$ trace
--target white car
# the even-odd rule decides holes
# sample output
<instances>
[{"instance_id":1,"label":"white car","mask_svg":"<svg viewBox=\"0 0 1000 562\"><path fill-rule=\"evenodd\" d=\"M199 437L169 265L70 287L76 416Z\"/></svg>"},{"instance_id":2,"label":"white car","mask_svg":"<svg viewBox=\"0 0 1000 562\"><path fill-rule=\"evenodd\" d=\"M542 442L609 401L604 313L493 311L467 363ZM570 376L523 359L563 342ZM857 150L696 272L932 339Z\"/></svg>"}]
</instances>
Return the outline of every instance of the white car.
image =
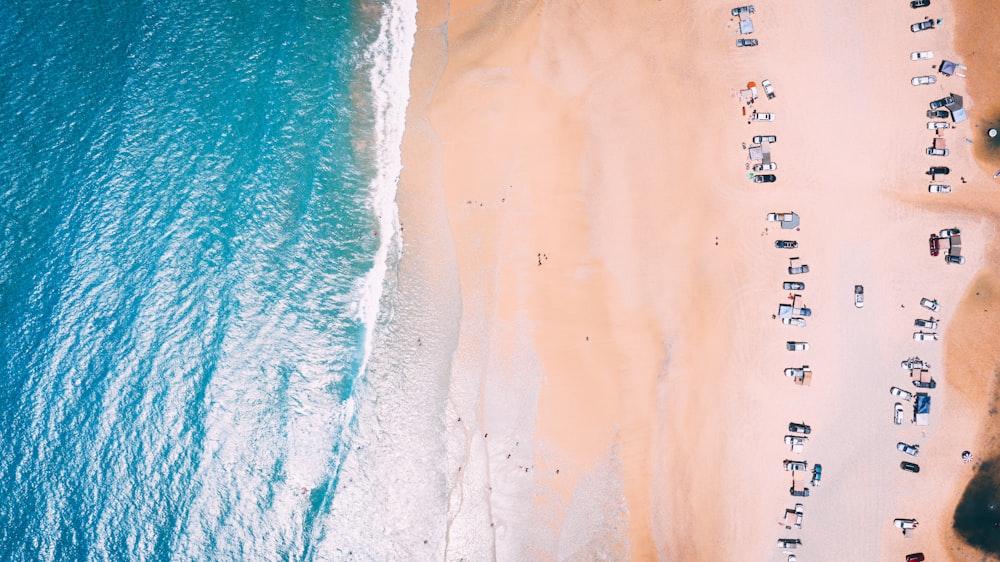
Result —
<instances>
[{"instance_id":1,"label":"white car","mask_svg":"<svg viewBox=\"0 0 1000 562\"><path fill-rule=\"evenodd\" d=\"M948 156L950 152L949 153L949 149L946 149L929 147L925 150L927 155L940 156Z\"/></svg>"},{"instance_id":2,"label":"white car","mask_svg":"<svg viewBox=\"0 0 1000 562\"><path fill-rule=\"evenodd\" d=\"M800 461L788 460L787 459L783 461L783 466L786 471L806 471L808 467L808 463L804 461Z\"/></svg>"},{"instance_id":3,"label":"white car","mask_svg":"<svg viewBox=\"0 0 1000 562\"><path fill-rule=\"evenodd\" d=\"M806 327L806 319L797 317L787 318L782 318L783 324L798 327Z\"/></svg>"},{"instance_id":4,"label":"white car","mask_svg":"<svg viewBox=\"0 0 1000 562\"><path fill-rule=\"evenodd\" d=\"M913 333L913 339L916 341L938 341L938 333L918 331Z\"/></svg>"},{"instance_id":5,"label":"white car","mask_svg":"<svg viewBox=\"0 0 1000 562\"><path fill-rule=\"evenodd\" d=\"M932 317L928 319L914 319L914 327L926 328L931 330L935 330L937 328L938 324L937 320Z\"/></svg>"},{"instance_id":6,"label":"white car","mask_svg":"<svg viewBox=\"0 0 1000 562\"><path fill-rule=\"evenodd\" d=\"M933 51L919 51L915 52L911 52L910 57L911 61L927 60L932 59L934 55Z\"/></svg>"},{"instance_id":7,"label":"white car","mask_svg":"<svg viewBox=\"0 0 1000 562\"><path fill-rule=\"evenodd\" d=\"M946 129L950 128L949 122L937 121L930 121L926 123L927 130L931 130Z\"/></svg>"},{"instance_id":8,"label":"white car","mask_svg":"<svg viewBox=\"0 0 1000 562\"><path fill-rule=\"evenodd\" d=\"M858 308L862 308L864 305L864 289L862 285L855 285L854 289L855 301L855 306Z\"/></svg>"},{"instance_id":9,"label":"white car","mask_svg":"<svg viewBox=\"0 0 1000 562\"><path fill-rule=\"evenodd\" d=\"M919 445L910 445L906 443L902 442L897 442L897 450L898 450L912 456L917 456L919 453Z\"/></svg>"},{"instance_id":10,"label":"white car","mask_svg":"<svg viewBox=\"0 0 1000 562\"><path fill-rule=\"evenodd\" d=\"M786 349L790 351L803 351L809 349L809 345L807 342L803 342L787 341L786 344Z\"/></svg>"},{"instance_id":11,"label":"white car","mask_svg":"<svg viewBox=\"0 0 1000 562\"><path fill-rule=\"evenodd\" d=\"M790 377L803 377L808 370L810 369L809 365L804 365L800 368L794 368L790 367L784 369L785 376Z\"/></svg>"},{"instance_id":12,"label":"white car","mask_svg":"<svg viewBox=\"0 0 1000 562\"><path fill-rule=\"evenodd\" d=\"M947 238L954 235L958 235L962 232L956 227L940 230L938 235L942 238Z\"/></svg>"},{"instance_id":13,"label":"white car","mask_svg":"<svg viewBox=\"0 0 1000 562\"><path fill-rule=\"evenodd\" d=\"M912 397L912 393L894 386L890 388L890 393L894 396L898 397L906 401L910 401Z\"/></svg>"},{"instance_id":14,"label":"white car","mask_svg":"<svg viewBox=\"0 0 1000 562\"><path fill-rule=\"evenodd\" d=\"M947 184L929 184L928 189L929 193L936 193L947 194L952 192L951 186Z\"/></svg>"},{"instance_id":15,"label":"white car","mask_svg":"<svg viewBox=\"0 0 1000 562\"><path fill-rule=\"evenodd\" d=\"M760 163L762 164L755 164L753 167L753 171L758 172L768 171L772 171L776 170L776 163L772 162L767 164Z\"/></svg>"},{"instance_id":16,"label":"white car","mask_svg":"<svg viewBox=\"0 0 1000 562\"><path fill-rule=\"evenodd\" d=\"M754 112L752 115L752 119L756 121L775 121L775 114L768 112Z\"/></svg>"},{"instance_id":17,"label":"white car","mask_svg":"<svg viewBox=\"0 0 1000 562\"><path fill-rule=\"evenodd\" d=\"M936 83L936 78L932 76L928 75L913 77L911 80L911 85L915 86L924 85L931 85Z\"/></svg>"},{"instance_id":18,"label":"white car","mask_svg":"<svg viewBox=\"0 0 1000 562\"><path fill-rule=\"evenodd\" d=\"M925 308L934 312L939 312L940 307L936 299L921 298L920 305Z\"/></svg>"},{"instance_id":19,"label":"white car","mask_svg":"<svg viewBox=\"0 0 1000 562\"><path fill-rule=\"evenodd\" d=\"M903 529L915 529L918 525L918 521L914 519L908 519L896 518L893 523L896 528Z\"/></svg>"},{"instance_id":20,"label":"white car","mask_svg":"<svg viewBox=\"0 0 1000 562\"><path fill-rule=\"evenodd\" d=\"M903 420L904 410L902 403L896 402L894 408L894 423L897 425L901 425Z\"/></svg>"},{"instance_id":21,"label":"white car","mask_svg":"<svg viewBox=\"0 0 1000 562\"><path fill-rule=\"evenodd\" d=\"M774 90L772 84L769 79L764 79L761 84L764 91L768 99L773 99L775 96Z\"/></svg>"}]
</instances>

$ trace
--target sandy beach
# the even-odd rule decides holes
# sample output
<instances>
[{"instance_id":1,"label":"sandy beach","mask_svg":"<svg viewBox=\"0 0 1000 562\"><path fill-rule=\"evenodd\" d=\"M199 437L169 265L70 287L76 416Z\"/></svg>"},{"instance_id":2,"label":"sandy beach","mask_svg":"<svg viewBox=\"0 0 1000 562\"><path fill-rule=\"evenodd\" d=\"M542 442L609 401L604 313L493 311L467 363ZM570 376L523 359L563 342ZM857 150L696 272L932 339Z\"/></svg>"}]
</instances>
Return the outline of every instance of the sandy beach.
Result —
<instances>
[{"instance_id":1,"label":"sandy beach","mask_svg":"<svg viewBox=\"0 0 1000 562\"><path fill-rule=\"evenodd\" d=\"M787 560L775 542L782 537L802 539L798 560L899 560L919 550L930 560L969 560L976 556L950 528L954 508L976 465L961 463L960 452L970 448L981 460L1000 452L987 424L1000 356L996 344L1000 288L995 225L1000 212L979 108L997 107L980 72L993 61L960 36L969 25L943 0L923 9L851 1L834 12L810 3L755 2L753 48L737 48L736 3L667 1L601 5L460 0L449 3L420 2L399 196L404 245L403 272L418 268L420 277L460 295L460 302L439 305L459 317L448 385L448 528L443 530L445 559ZM930 426L894 425L891 385L915 391L898 362L915 354L929 362L935 379ZM924 154L936 133L926 128L928 102L951 92L963 94L971 120L940 132L952 153L944 158ZM773 135L774 184L750 181L746 149L754 135ZM784 458L823 464L823 479L806 498L792 498ZM955 226L962 228L964 266L928 256L927 234ZM805 328L784 325L773 317L790 296L782 281L804 281L797 303L813 310ZM914 320L932 314L918 305L922 297L938 299L941 341L913 341ZM793 454L783 440L791 420L812 425L803 454ZM927 167L949 165L951 194L928 194ZM920 474L901 472L898 442L920 443ZM777 94L746 106L738 91L767 78ZM786 530L776 521L797 502L805 504L802 530ZM942 57L968 65L968 80L935 73ZM814 373L811 386L794 385L782 369L808 364ZM792 211L802 219L798 230L765 221L767 213ZM898 517L919 519L921 528L905 539L891 523ZM909 26L927 16L944 20L936 29L911 34ZM790 278L786 270L793 255L809 265L810 272ZM775 121L749 123L745 111L774 112ZM936 74L937 84L913 87L911 77ZM910 61L910 51L934 50L933 60ZM854 307L854 285L865 286L864 308ZM807 351L786 351L785 341L808 341ZM796 240L795 250L776 249L778 239ZM975 6L955 2L965 19Z\"/></svg>"}]
</instances>

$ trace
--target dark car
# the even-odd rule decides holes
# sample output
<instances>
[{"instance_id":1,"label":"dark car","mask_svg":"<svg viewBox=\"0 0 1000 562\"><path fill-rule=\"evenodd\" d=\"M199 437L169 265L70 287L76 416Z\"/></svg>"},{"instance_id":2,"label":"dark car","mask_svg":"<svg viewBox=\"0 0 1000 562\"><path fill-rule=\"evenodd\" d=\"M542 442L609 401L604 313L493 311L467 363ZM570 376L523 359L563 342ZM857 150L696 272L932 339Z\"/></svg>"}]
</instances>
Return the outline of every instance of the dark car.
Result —
<instances>
[{"instance_id":1,"label":"dark car","mask_svg":"<svg viewBox=\"0 0 1000 562\"><path fill-rule=\"evenodd\" d=\"M758 39L744 39L742 38L737 40L737 47L753 47L758 45Z\"/></svg>"},{"instance_id":2,"label":"dark car","mask_svg":"<svg viewBox=\"0 0 1000 562\"><path fill-rule=\"evenodd\" d=\"M900 467L902 470L914 473L919 473L920 468L918 464L910 462L904 461L900 463Z\"/></svg>"},{"instance_id":3,"label":"dark car","mask_svg":"<svg viewBox=\"0 0 1000 562\"><path fill-rule=\"evenodd\" d=\"M906 562L924 562L925 558L923 553L914 553L906 555Z\"/></svg>"},{"instance_id":4,"label":"dark car","mask_svg":"<svg viewBox=\"0 0 1000 562\"><path fill-rule=\"evenodd\" d=\"M758 135L753 137L752 142L758 144L759 144L765 141L772 143L776 143L776 136L772 135Z\"/></svg>"},{"instance_id":5,"label":"dark car","mask_svg":"<svg viewBox=\"0 0 1000 562\"><path fill-rule=\"evenodd\" d=\"M932 389L936 388L936 381L932 379L927 382L916 380L912 381L913 385L918 388L923 388Z\"/></svg>"},{"instance_id":6,"label":"dark car","mask_svg":"<svg viewBox=\"0 0 1000 562\"><path fill-rule=\"evenodd\" d=\"M930 167L926 174L931 176L940 175L948 175L950 172L950 168L942 166L933 166L935 167Z\"/></svg>"},{"instance_id":7,"label":"dark car","mask_svg":"<svg viewBox=\"0 0 1000 562\"><path fill-rule=\"evenodd\" d=\"M948 104L953 102L955 100L950 96L946 96L948 97L941 98L933 101L929 103L930 109L938 109Z\"/></svg>"},{"instance_id":8,"label":"dark car","mask_svg":"<svg viewBox=\"0 0 1000 562\"><path fill-rule=\"evenodd\" d=\"M921 22L915 23L910 26L911 32L919 32L925 30L932 29L935 27L935 23L932 19L928 18Z\"/></svg>"},{"instance_id":9,"label":"dark car","mask_svg":"<svg viewBox=\"0 0 1000 562\"><path fill-rule=\"evenodd\" d=\"M793 282L787 281L782 284L784 290L805 290L805 284L801 282Z\"/></svg>"},{"instance_id":10,"label":"dark car","mask_svg":"<svg viewBox=\"0 0 1000 562\"><path fill-rule=\"evenodd\" d=\"M949 111L940 109L933 109L926 112L928 118L933 119L947 119L950 115Z\"/></svg>"},{"instance_id":11,"label":"dark car","mask_svg":"<svg viewBox=\"0 0 1000 562\"><path fill-rule=\"evenodd\" d=\"M940 242L941 238L936 235L932 233L929 239L929 250L931 256L938 256L940 251Z\"/></svg>"},{"instance_id":12,"label":"dark car","mask_svg":"<svg viewBox=\"0 0 1000 562\"><path fill-rule=\"evenodd\" d=\"M787 240L776 240L775 243L775 247L779 249L794 249L798 247L797 241Z\"/></svg>"},{"instance_id":13,"label":"dark car","mask_svg":"<svg viewBox=\"0 0 1000 562\"><path fill-rule=\"evenodd\" d=\"M776 181L776 176L772 174L765 174L761 175L754 175L754 183L771 183Z\"/></svg>"},{"instance_id":14,"label":"dark car","mask_svg":"<svg viewBox=\"0 0 1000 562\"><path fill-rule=\"evenodd\" d=\"M797 497L809 497L810 493L809 488L804 488L801 490L796 490L794 484L790 489L790 495Z\"/></svg>"},{"instance_id":15,"label":"dark car","mask_svg":"<svg viewBox=\"0 0 1000 562\"><path fill-rule=\"evenodd\" d=\"M800 423L790 422L788 426L789 431L794 433L811 434L811 427L804 423Z\"/></svg>"},{"instance_id":16,"label":"dark car","mask_svg":"<svg viewBox=\"0 0 1000 562\"><path fill-rule=\"evenodd\" d=\"M911 8L916 9L930 6L931 0L913 0L909 3Z\"/></svg>"}]
</instances>

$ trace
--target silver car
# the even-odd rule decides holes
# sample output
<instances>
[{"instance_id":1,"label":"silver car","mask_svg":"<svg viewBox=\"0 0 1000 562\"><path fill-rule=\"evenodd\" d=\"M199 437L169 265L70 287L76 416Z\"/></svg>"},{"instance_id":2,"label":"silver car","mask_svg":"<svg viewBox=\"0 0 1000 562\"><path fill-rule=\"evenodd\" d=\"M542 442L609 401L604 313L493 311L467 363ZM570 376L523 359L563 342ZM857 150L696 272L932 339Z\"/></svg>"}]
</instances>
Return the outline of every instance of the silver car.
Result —
<instances>
[{"instance_id":1,"label":"silver car","mask_svg":"<svg viewBox=\"0 0 1000 562\"><path fill-rule=\"evenodd\" d=\"M894 408L894 423L897 425L901 425L903 420L904 413L904 409L901 403L896 402Z\"/></svg>"},{"instance_id":2,"label":"silver car","mask_svg":"<svg viewBox=\"0 0 1000 562\"><path fill-rule=\"evenodd\" d=\"M916 341L937 341L939 338L937 333L931 332L927 332L919 331L913 333L913 339Z\"/></svg>"},{"instance_id":3,"label":"silver car","mask_svg":"<svg viewBox=\"0 0 1000 562\"><path fill-rule=\"evenodd\" d=\"M914 327L926 328L932 330L936 329L939 323L932 316L928 319L914 319Z\"/></svg>"},{"instance_id":4,"label":"silver car","mask_svg":"<svg viewBox=\"0 0 1000 562\"><path fill-rule=\"evenodd\" d=\"M911 445L903 442L897 442L897 450L898 450L912 456L917 456L919 453L919 445L915 444Z\"/></svg>"},{"instance_id":5,"label":"silver car","mask_svg":"<svg viewBox=\"0 0 1000 562\"><path fill-rule=\"evenodd\" d=\"M890 393L894 396L898 397L906 401L910 401L912 398L912 393L894 386L890 388Z\"/></svg>"},{"instance_id":6,"label":"silver car","mask_svg":"<svg viewBox=\"0 0 1000 562\"><path fill-rule=\"evenodd\" d=\"M935 77L928 75L913 77L911 80L911 85L915 86L924 85L931 85L936 83Z\"/></svg>"}]
</instances>

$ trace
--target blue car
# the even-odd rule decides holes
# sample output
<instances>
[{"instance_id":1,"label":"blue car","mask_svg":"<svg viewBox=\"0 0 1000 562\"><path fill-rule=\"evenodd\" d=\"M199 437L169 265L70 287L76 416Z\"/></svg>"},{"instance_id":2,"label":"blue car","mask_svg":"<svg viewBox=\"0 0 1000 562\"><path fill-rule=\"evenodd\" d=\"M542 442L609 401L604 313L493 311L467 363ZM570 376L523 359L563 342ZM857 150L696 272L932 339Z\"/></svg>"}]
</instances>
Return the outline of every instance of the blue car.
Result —
<instances>
[{"instance_id":1,"label":"blue car","mask_svg":"<svg viewBox=\"0 0 1000 562\"><path fill-rule=\"evenodd\" d=\"M822 472L822 464L815 464L813 468L813 474L811 482L811 486L817 487L820 483Z\"/></svg>"}]
</instances>

